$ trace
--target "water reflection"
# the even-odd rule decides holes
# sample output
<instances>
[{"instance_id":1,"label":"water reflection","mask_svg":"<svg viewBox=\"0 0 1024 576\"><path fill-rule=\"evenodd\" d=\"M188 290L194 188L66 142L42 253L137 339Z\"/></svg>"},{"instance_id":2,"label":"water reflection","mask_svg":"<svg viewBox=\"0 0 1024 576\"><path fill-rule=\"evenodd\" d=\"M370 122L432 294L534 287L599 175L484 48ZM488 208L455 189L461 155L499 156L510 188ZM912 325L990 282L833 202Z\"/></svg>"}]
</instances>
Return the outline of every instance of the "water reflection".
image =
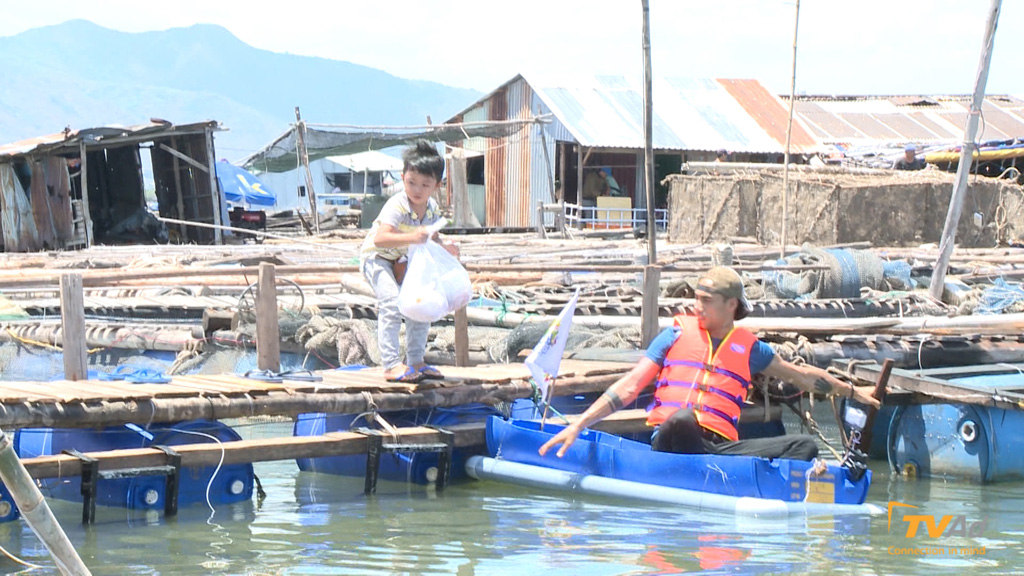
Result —
<instances>
[{"instance_id":1,"label":"water reflection","mask_svg":"<svg viewBox=\"0 0 1024 576\"><path fill-rule=\"evenodd\" d=\"M51 507L94 574L201 575L211 574L298 575L347 574L505 574L535 576L673 573L740 574L820 573L837 574L1002 574L1014 571L1024 527L1024 484L978 485L891 477L883 466L875 466L875 479L868 501L884 508L889 500L916 505L923 514L964 514L968 519L987 518L989 522L981 538L940 538L931 543L925 532L908 541L905 522L889 531L885 517L800 517L783 520L758 519L528 489L491 482L464 481L439 494L429 487L380 481L377 497L365 498L361 478L299 472L294 462L258 463L256 471L268 496L265 500L218 507L214 515L203 505L183 507L176 518L164 519L160 513L98 507L96 525L81 526L81 504L50 500ZM13 554L46 567L31 574L58 574L46 552L23 522L0 524L0 543ZM983 546L987 554L971 557L893 555L890 547L914 548L928 545L948 547ZM16 564L0 561L0 573L18 573Z\"/></svg>"}]
</instances>

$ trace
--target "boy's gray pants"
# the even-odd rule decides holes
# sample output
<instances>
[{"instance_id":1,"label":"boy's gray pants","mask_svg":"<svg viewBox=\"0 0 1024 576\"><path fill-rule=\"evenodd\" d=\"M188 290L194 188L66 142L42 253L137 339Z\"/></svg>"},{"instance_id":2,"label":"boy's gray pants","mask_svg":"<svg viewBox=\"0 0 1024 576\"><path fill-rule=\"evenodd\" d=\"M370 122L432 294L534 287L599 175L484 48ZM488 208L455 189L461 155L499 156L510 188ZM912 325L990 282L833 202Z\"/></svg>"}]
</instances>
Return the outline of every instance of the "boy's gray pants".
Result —
<instances>
[{"instance_id":1,"label":"boy's gray pants","mask_svg":"<svg viewBox=\"0 0 1024 576\"><path fill-rule=\"evenodd\" d=\"M372 287L378 300L378 344L381 354L382 364L385 369L390 369L400 363L400 351L399 338L403 316L398 307L399 286L394 275L393 262L375 255L362 263L363 275ZM424 356L430 323L418 322L405 318L406 326L406 366L412 366L424 363Z\"/></svg>"}]
</instances>

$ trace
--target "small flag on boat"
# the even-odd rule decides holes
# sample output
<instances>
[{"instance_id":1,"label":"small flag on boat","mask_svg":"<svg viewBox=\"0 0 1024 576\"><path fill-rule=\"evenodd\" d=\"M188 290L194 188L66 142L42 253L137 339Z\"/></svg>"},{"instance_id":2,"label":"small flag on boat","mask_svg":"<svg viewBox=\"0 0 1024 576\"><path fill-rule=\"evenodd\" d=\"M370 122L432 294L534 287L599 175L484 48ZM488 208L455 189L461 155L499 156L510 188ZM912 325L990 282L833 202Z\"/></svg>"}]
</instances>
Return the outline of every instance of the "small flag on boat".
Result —
<instances>
[{"instance_id":1,"label":"small flag on boat","mask_svg":"<svg viewBox=\"0 0 1024 576\"><path fill-rule=\"evenodd\" d=\"M546 401L550 385L558 374L559 367L570 330L579 294L579 288L566 305L524 362L539 389L541 399Z\"/></svg>"}]
</instances>

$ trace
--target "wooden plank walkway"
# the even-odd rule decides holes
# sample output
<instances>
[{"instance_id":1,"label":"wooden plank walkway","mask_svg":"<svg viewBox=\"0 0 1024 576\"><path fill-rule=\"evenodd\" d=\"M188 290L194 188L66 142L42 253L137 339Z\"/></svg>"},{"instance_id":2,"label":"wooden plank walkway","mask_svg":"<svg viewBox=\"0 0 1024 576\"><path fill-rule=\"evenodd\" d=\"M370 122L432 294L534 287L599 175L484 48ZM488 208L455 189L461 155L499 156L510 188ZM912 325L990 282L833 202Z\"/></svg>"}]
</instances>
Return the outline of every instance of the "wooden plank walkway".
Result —
<instances>
[{"instance_id":1,"label":"wooden plank walkway","mask_svg":"<svg viewBox=\"0 0 1024 576\"><path fill-rule=\"evenodd\" d=\"M129 422L144 423L180 421L201 418L214 420L250 416L293 416L309 412L359 413L375 408L382 411L459 405L477 402L494 403L529 397L533 391L528 370L521 364L489 364L470 367L440 367L446 379L412 384L386 382L381 368L316 372L323 381L312 382L284 377L283 382L268 382L237 375L198 375L174 376L167 384L136 384L123 381L104 381L0 382L0 424L7 428L37 427L85 427L117 425ZM556 395L602 390L633 367L632 363L591 361L566 359L562 362L556 388Z\"/></svg>"},{"instance_id":2,"label":"wooden plank walkway","mask_svg":"<svg viewBox=\"0 0 1024 576\"><path fill-rule=\"evenodd\" d=\"M1024 410L1024 385L1017 384L995 385L984 385L973 383L952 382L950 379L1003 374L1024 375L1024 365L999 363L994 365L981 365L939 368L914 371L905 369L893 369L889 379L889 387L898 392L910 393L913 397L904 401L910 403L922 404L927 403L963 403L1007 409ZM869 382L876 377L881 367L877 364L861 365L852 366L852 374ZM891 390L886 401L892 404L894 395Z\"/></svg>"}]
</instances>

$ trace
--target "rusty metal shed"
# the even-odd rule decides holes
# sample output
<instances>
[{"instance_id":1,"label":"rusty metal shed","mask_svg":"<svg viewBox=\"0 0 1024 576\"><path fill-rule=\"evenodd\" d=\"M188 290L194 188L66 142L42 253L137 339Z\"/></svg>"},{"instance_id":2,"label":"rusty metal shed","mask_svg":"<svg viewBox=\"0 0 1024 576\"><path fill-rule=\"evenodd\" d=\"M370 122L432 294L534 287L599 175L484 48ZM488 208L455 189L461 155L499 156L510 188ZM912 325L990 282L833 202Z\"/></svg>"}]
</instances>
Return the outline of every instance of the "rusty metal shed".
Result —
<instances>
[{"instance_id":1,"label":"rusty metal shed","mask_svg":"<svg viewBox=\"0 0 1024 576\"><path fill-rule=\"evenodd\" d=\"M220 129L216 120L177 125L161 120L135 126L107 126L57 133L0 146L0 232L5 252L19 252L87 247L96 242L103 242L113 227L146 209L140 150L149 147L160 216L218 225L222 223L222 198L215 174L213 132ZM222 242L221 231L193 227L179 227L177 241L206 244Z\"/></svg>"}]
</instances>

